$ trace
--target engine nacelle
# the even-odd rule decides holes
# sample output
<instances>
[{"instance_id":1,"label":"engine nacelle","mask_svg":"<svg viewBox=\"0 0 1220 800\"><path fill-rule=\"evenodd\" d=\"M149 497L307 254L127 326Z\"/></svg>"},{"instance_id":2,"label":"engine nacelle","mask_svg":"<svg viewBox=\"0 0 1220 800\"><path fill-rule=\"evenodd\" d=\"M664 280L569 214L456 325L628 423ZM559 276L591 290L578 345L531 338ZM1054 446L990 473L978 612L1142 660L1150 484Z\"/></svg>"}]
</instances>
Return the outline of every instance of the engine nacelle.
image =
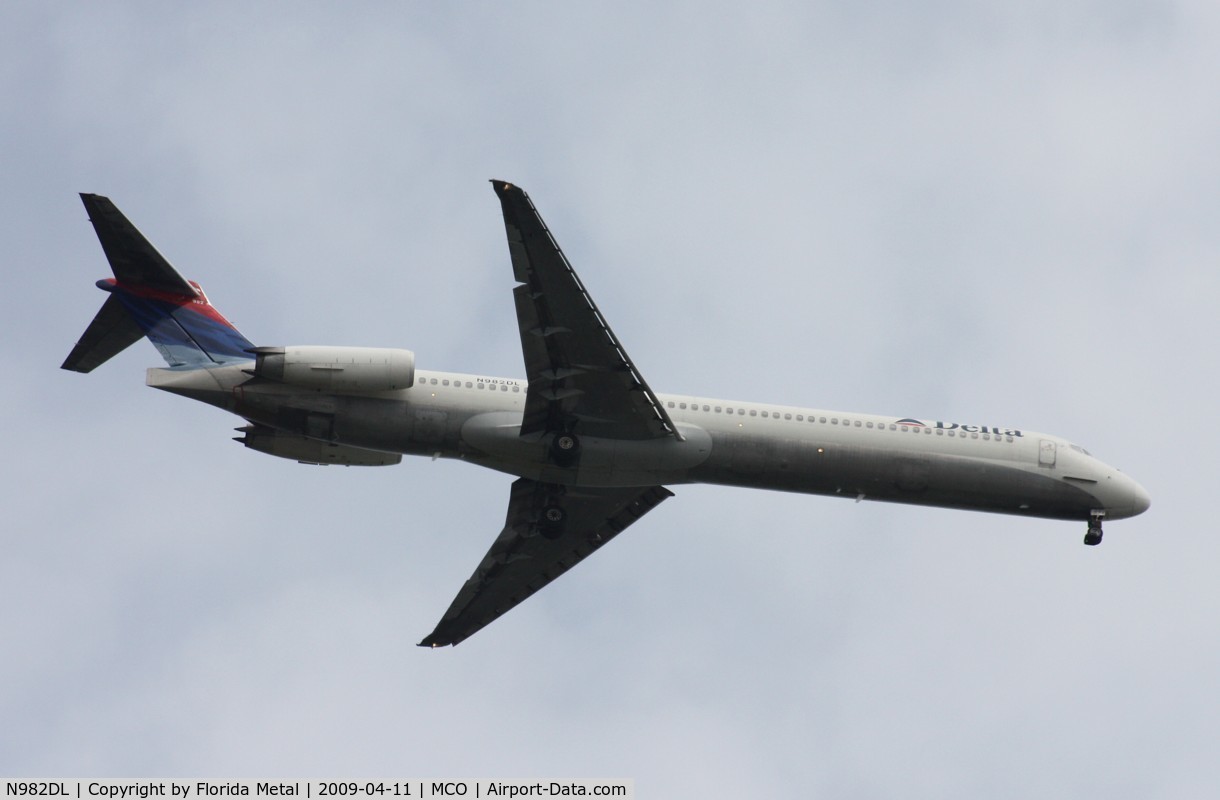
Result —
<instances>
[{"instance_id":1,"label":"engine nacelle","mask_svg":"<svg viewBox=\"0 0 1220 800\"><path fill-rule=\"evenodd\" d=\"M415 366L414 352L402 349L325 346L290 346L286 347L260 347L253 350L256 357L254 373L257 377L305 388L328 391L353 392L379 392L406 389L413 385Z\"/></svg>"},{"instance_id":2,"label":"engine nacelle","mask_svg":"<svg viewBox=\"0 0 1220 800\"><path fill-rule=\"evenodd\" d=\"M381 466L394 465L401 462L401 455L330 443L280 431L261 425L250 425L235 429L245 436L234 438L249 448L259 452L308 464L358 466Z\"/></svg>"}]
</instances>

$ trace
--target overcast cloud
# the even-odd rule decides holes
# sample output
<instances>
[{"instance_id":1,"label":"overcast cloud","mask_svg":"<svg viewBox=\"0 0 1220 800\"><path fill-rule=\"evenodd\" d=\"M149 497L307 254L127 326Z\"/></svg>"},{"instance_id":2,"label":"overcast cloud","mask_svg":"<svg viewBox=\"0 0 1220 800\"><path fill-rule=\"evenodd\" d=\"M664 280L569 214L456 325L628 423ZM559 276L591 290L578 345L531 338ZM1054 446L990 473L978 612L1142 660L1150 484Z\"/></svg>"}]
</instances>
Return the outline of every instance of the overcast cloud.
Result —
<instances>
[{"instance_id":1,"label":"overcast cloud","mask_svg":"<svg viewBox=\"0 0 1220 800\"><path fill-rule=\"evenodd\" d=\"M1218 538L1208 504L1215 491L1220 202L1220 11L1213 2L1067 2L1020 3L720 3L8 4L0 14L0 233L7 255L0 304L8 429L0 581L0 776L634 778L639 797L1204 797L1220 782ZM654 390L1020 427L1068 436L1135 476L1154 497L1147 515L1109 525L1101 548L1083 547L1084 525L708 487L688 487L586 563L456 649L417 649L500 528L510 479L464 465L411 459L392 469L311 468L256 454L229 441L238 418L142 386L158 354L142 342L87 377L57 368L104 298L91 284L110 273L76 192L106 193L255 342L410 347L422 367L521 377L507 247L490 177L524 186Z\"/></svg>"}]
</instances>

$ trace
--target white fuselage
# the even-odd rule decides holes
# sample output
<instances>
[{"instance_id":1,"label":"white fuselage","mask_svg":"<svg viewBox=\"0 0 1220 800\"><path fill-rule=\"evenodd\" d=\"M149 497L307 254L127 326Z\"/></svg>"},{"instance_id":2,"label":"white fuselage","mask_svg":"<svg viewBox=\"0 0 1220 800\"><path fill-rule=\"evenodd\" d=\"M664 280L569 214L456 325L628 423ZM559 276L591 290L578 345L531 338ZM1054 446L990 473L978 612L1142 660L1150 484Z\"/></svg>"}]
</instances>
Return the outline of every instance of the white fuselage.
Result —
<instances>
[{"instance_id":1,"label":"white fuselage","mask_svg":"<svg viewBox=\"0 0 1220 800\"><path fill-rule=\"evenodd\" d=\"M458 459L533 480L576 486L641 486L708 483L1066 519L1086 519L1099 512L1111 520L1136 515L1148 507L1148 495L1135 481L1059 437L1013 428L833 411L657 393L682 438L642 441L581 437L579 459L564 468L547 458L549 439L519 435L527 388L525 381L418 369L412 388L374 394L328 393L250 377L241 364L202 370L150 369L149 385L202 400L289 435L305 436L331 446Z\"/></svg>"}]
</instances>

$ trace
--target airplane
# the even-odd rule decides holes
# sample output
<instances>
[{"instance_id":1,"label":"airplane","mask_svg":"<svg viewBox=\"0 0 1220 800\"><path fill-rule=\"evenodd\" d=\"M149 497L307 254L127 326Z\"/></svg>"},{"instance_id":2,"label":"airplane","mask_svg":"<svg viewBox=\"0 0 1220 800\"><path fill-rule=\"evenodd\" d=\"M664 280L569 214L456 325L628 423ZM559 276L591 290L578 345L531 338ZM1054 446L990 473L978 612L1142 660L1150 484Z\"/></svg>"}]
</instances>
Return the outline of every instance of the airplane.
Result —
<instances>
[{"instance_id":1,"label":"airplane","mask_svg":"<svg viewBox=\"0 0 1220 800\"><path fill-rule=\"evenodd\" d=\"M198 283L184 279L107 197L80 195L115 277L96 282L109 296L61 368L87 373L146 336L169 366L148 369L146 385L222 408L246 420L235 438L249 449L307 464L362 466L398 465L403 454L460 460L513 475L504 527L421 647L456 646L596 551L674 493L667 486L706 483L1086 522L1085 545L1101 543L1103 521L1132 517L1149 509L1149 494L1136 481L1063 438L1012 427L805 408L784 405L655 393L646 382L554 239L526 192L509 182L492 180L503 214L515 287L513 293L527 379L417 369L413 352L402 349L328 346L255 346L213 307Z\"/></svg>"}]
</instances>

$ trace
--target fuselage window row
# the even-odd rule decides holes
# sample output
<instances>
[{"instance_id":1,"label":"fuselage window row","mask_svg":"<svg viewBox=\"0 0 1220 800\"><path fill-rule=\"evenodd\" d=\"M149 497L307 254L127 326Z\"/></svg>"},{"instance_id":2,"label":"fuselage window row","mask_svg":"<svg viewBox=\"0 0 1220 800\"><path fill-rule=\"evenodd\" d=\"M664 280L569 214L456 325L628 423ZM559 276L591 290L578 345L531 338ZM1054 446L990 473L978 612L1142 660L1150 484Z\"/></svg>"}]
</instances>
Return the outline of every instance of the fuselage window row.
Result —
<instances>
[{"instance_id":1,"label":"fuselage window row","mask_svg":"<svg viewBox=\"0 0 1220 800\"><path fill-rule=\"evenodd\" d=\"M419 385L445 386L445 387L473 389L495 391L507 392L520 393L523 388L517 384L501 384L465 381L444 379L430 378L420 378Z\"/></svg>"},{"instance_id":2,"label":"fuselage window row","mask_svg":"<svg viewBox=\"0 0 1220 800\"><path fill-rule=\"evenodd\" d=\"M840 425L847 427L874 429L881 431L887 430L887 423L876 423L869 421L855 420L809 416L797 414L794 421L807 421L813 423ZM671 409L698 411L743 415L747 414L747 409L729 407L702 405L694 403L667 401L666 405ZM932 435L934 429L937 436L945 436L947 430L940 428L934 428L889 423L888 431L914 432L918 434L921 430L924 435ZM1013 443L1015 437L984 432L981 436L982 440ZM761 410L761 418L780 420L781 412ZM950 438L958 438L958 431L950 428L947 433ZM760 411L756 409L749 409L748 416L759 417ZM782 413L782 419L792 421L795 417L790 413ZM977 432L969 432L970 438L977 440L981 435ZM968 431L961 431L960 438L966 439Z\"/></svg>"}]
</instances>

